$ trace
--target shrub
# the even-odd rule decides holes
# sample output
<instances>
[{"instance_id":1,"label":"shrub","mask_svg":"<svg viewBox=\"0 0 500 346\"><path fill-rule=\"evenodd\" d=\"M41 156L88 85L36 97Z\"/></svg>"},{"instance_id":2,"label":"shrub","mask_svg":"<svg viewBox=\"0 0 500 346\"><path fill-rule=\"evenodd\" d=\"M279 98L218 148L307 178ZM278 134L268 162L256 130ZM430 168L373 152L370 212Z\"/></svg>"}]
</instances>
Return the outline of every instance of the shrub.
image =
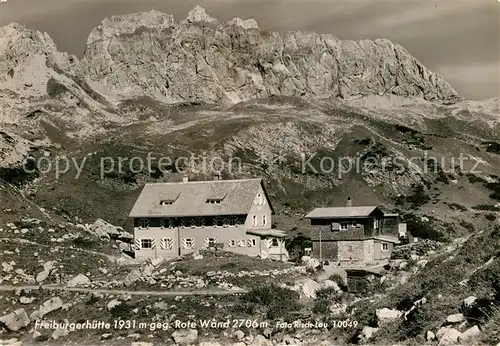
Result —
<instances>
[{"instance_id":1,"label":"shrub","mask_svg":"<svg viewBox=\"0 0 500 346\"><path fill-rule=\"evenodd\" d=\"M242 296L242 306L248 311L252 309L248 304L253 304L259 307L267 307L267 317L270 319L285 318L291 313L300 310L299 298L300 298L298 293L287 288L280 287L274 284L266 284L254 288L249 292Z\"/></svg>"},{"instance_id":2,"label":"shrub","mask_svg":"<svg viewBox=\"0 0 500 346\"><path fill-rule=\"evenodd\" d=\"M450 203L449 202L448 207L453 210L458 210L462 212L469 210L464 206L460 204L456 203Z\"/></svg>"},{"instance_id":3,"label":"shrub","mask_svg":"<svg viewBox=\"0 0 500 346\"><path fill-rule=\"evenodd\" d=\"M482 205L477 205L472 207L473 209L485 211L500 211L500 207L497 207L493 205L480 204Z\"/></svg>"},{"instance_id":4,"label":"shrub","mask_svg":"<svg viewBox=\"0 0 500 346\"><path fill-rule=\"evenodd\" d=\"M287 240L287 244L285 246L287 249L292 260L295 261L299 260L305 253L305 248L312 248L312 242L310 238L303 235L303 234L299 233L294 237L290 240Z\"/></svg>"},{"instance_id":5,"label":"shrub","mask_svg":"<svg viewBox=\"0 0 500 346\"><path fill-rule=\"evenodd\" d=\"M85 237L79 236L77 238L73 239L73 245L79 248L83 248L88 249L96 248L98 246L98 242L96 240Z\"/></svg>"},{"instance_id":6,"label":"shrub","mask_svg":"<svg viewBox=\"0 0 500 346\"><path fill-rule=\"evenodd\" d=\"M495 214L486 214L485 217L488 221L493 221L497 218Z\"/></svg>"},{"instance_id":7,"label":"shrub","mask_svg":"<svg viewBox=\"0 0 500 346\"><path fill-rule=\"evenodd\" d=\"M342 291L347 292L347 286L342 276L338 274L332 274L328 279L335 282L339 287Z\"/></svg>"},{"instance_id":8,"label":"shrub","mask_svg":"<svg viewBox=\"0 0 500 346\"><path fill-rule=\"evenodd\" d=\"M129 318L132 314L132 310L133 310L130 306L124 303L122 303L110 309L110 312L113 317L120 317L125 319Z\"/></svg>"}]
</instances>

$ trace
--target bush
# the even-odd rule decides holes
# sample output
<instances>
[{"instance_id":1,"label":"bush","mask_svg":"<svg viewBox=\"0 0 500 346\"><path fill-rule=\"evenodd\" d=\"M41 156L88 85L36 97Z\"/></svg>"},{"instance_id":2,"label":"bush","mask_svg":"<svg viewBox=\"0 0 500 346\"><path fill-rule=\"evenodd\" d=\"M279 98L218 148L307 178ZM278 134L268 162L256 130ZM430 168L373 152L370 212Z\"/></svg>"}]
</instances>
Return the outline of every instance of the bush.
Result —
<instances>
[{"instance_id":1,"label":"bush","mask_svg":"<svg viewBox=\"0 0 500 346\"><path fill-rule=\"evenodd\" d=\"M96 240L85 237L79 236L77 238L73 239L73 245L76 247L86 249L92 249L97 247L98 246L98 242Z\"/></svg>"},{"instance_id":2,"label":"bush","mask_svg":"<svg viewBox=\"0 0 500 346\"><path fill-rule=\"evenodd\" d=\"M342 276L338 274L332 274L328 279L335 282L339 287L342 291L347 292L347 286Z\"/></svg>"},{"instance_id":3,"label":"bush","mask_svg":"<svg viewBox=\"0 0 500 346\"><path fill-rule=\"evenodd\" d=\"M473 209L485 211L500 211L500 207L497 207L493 205L480 204L482 205L477 205L472 207Z\"/></svg>"},{"instance_id":4,"label":"bush","mask_svg":"<svg viewBox=\"0 0 500 346\"><path fill-rule=\"evenodd\" d=\"M285 247L288 251L290 257L292 261L296 261L301 259L301 257L305 255L305 248L312 248L312 243L311 238L304 236L301 232L294 237L291 240L287 240Z\"/></svg>"},{"instance_id":5,"label":"bush","mask_svg":"<svg viewBox=\"0 0 500 346\"><path fill-rule=\"evenodd\" d=\"M298 311L300 308L299 299L300 297L298 293L289 289L278 286L274 284L266 284L254 288L249 292L242 296L242 305L247 312L252 309L249 305L253 304L259 307L267 308L267 316L269 319L286 318L290 313Z\"/></svg>"},{"instance_id":6,"label":"bush","mask_svg":"<svg viewBox=\"0 0 500 346\"><path fill-rule=\"evenodd\" d=\"M488 221L493 221L497 219L495 218L497 218L495 214L486 214L485 217Z\"/></svg>"}]
</instances>

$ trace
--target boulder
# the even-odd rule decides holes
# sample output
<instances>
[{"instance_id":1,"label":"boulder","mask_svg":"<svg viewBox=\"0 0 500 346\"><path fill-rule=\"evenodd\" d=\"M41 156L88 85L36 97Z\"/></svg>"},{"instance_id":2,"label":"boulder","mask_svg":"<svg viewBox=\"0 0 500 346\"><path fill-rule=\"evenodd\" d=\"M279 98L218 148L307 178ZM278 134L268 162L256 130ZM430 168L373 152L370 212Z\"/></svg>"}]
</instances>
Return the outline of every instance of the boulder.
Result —
<instances>
[{"instance_id":1,"label":"boulder","mask_svg":"<svg viewBox=\"0 0 500 346\"><path fill-rule=\"evenodd\" d=\"M391 309L385 308L381 308L383 309L377 309L376 312L377 319L379 323L380 324L387 323L398 319L402 316L403 312L398 310Z\"/></svg>"},{"instance_id":2,"label":"boulder","mask_svg":"<svg viewBox=\"0 0 500 346\"><path fill-rule=\"evenodd\" d=\"M24 309L21 308L9 314L4 316L0 317L0 321L8 330L13 331L17 331L29 325L30 323L30 319Z\"/></svg>"},{"instance_id":3,"label":"boulder","mask_svg":"<svg viewBox=\"0 0 500 346\"><path fill-rule=\"evenodd\" d=\"M321 282L320 285L321 288L332 288L339 294L343 293L342 292L342 291L336 282L335 282L331 280L325 280Z\"/></svg>"},{"instance_id":4,"label":"boulder","mask_svg":"<svg viewBox=\"0 0 500 346\"><path fill-rule=\"evenodd\" d=\"M67 287L86 287L90 286L91 282L89 278L86 276L82 274L80 274L78 275L67 282Z\"/></svg>"},{"instance_id":5,"label":"boulder","mask_svg":"<svg viewBox=\"0 0 500 346\"><path fill-rule=\"evenodd\" d=\"M473 339L481 334L481 331L477 325L471 327L461 334L459 338L461 342L466 342L471 340L472 339Z\"/></svg>"},{"instance_id":6,"label":"boulder","mask_svg":"<svg viewBox=\"0 0 500 346\"><path fill-rule=\"evenodd\" d=\"M107 222L100 218L99 218L90 226L90 230L98 236L102 238L112 239L116 239L128 242L131 242L133 239L133 235L123 230L123 228L115 226Z\"/></svg>"},{"instance_id":7,"label":"boulder","mask_svg":"<svg viewBox=\"0 0 500 346\"><path fill-rule=\"evenodd\" d=\"M430 342L430 341L434 341L436 338L436 337L435 333L431 331L427 331L426 336L426 340Z\"/></svg>"},{"instance_id":8,"label":"boulder","mask_svg":"<svg viewBox=\"0 0 500 346\"><path fill-rule=\"evenodd\" d=\"M311 279L307 279L304 283L302 287L302 291L303 293L306 297L315 299L316 297L316 292L319 288L320 290L320 285L315 281Z\"/></svg>"},{"instance_id":9,"label":"boulder","mask_svg":"<svg viewBox=\"0 0 500 346\"><path fill-rule=\"evenodd\" d=\"M458 343L460 337L462 333L455 329L454 328L442 327L436 334L437 337L439 341L439 346L453 345L454 344Z\"/></svg>"},{"instance_id":10,"label":"boulder","mask_svg":"<svg viewBox=\"0 0 500 346\"><path fill-rule=\"evenodd\" d=\"M30 315L30 319L33 321L39 319L41 319L47 314L58 309L62 308L63 304L62 298L58 297L54 297L44 302L37 311L35 311Z\"/></svg>"},{"instance_id":11,"label":"boulder","mask_svg":"<svg viewBox=\"0 0 500 346\"><path fill-rule=\"evenodd\" d=\"M62 337L69 335L69 330L66 328L57 328L53 331L52 336L52 337L55 341L56 340Z\"/></svg>"},{"instance_id":12,"label":"boulder","mask_svg":"<svg viewBox=\"0 0 500 346\"><path fill-rule=\"evenodd\" d=\"M47 279L47 278L50 274L50 271L48 270L44 270L37 274L36 279L35 279L37 283L40 283Z\"/></svg>"},{"instance_id":13,"label":"boulder","mask_svg":"<svg viewBox=\"0 0 500 346\"><path fill-rule=\"evenodd\" d=\"M304 264L307 268L314 269L320 266L320 262L316 259L312 258L309 256L303 256L301 259Z\"/></svg>"},{"instance_id":14,"label":"boulder","mask_svg":"<svg viewBox=\"0 0 500 346\"><path fill-rule=\"evenodd\" d=\"M458 323L462 322L466 320L464 315L462 313L458 313L456 314L450 315L446 318L446 322L451 324Z\"/></svg>"},{"instance_id":15,"label":"boulder","mask_svg":"<svg viewBox=\"0 0 500 346\"><path fill-rule=\"evenodd\" d=\"M2 262L2 271L8 273L14 270L14 268L12 264L6 262Z\"/></svg>"},{"instance_id":16,"label":"boulder","mask_svg":"<svg viewBox=\"0 0 500 346\"><path fill-rule=\"evenodd\" d=\"M366 342L372 338L374 334L378 331L378 328L368 327L370 326L365 326L362 330L360 334L358 335L358 339L362 342Z\"/></svg>"},{"instance_id":17,"label":"boulder","mask_svg":"<svg viewBox=\"0 0 500 346\"><path fill-rule=\"evenodd\" d=\"M239 341L240 340L242 340L244 338L245 334L243 331L239 330L237 330L234 334L234 338Z\"/></svg>"},{"instance_id":18,"label":"boulder","mask_svg":"<svg viewBox=\"0 0 500 346\"><path fill-rule=\"evenodd\" d=\"M255 336L253 342L250 344L253 346L272 346L273 344L271 341L267 340L264 336L259 334Z\"/></svg>"},{"instance_id":19,"label":"boulder","mask_svg":"<svg viewBox=\"0 0 500 346\"><path fill-rule=\"evenodd\" d=\"M135 269L128 273L124 280L124 285L128 287L129 286L130 286L134 283L143 279L143 275L142 274L139 270Z\"/></svg>"},{"instance_id":20,"label":"boulder","mask_svg":"<svg viewBox=\"0 0 500 346\"><path fill-rule=\"evenodd\" d=\"M123 303L119 300L115 299L111 300L107 305L107 307L108 311L110 311L114 308L122 304Z\"/></svg>"},{"instance_id":21,"label":"boulder","mask_svg":"<svg viewBox=\"0 0 500 346\"><path fill-rule=\"evenodd\" d=\"M172 333L172 337L175 343L179 345L188 345L196 343L196 342L198 338L198 331L195 329L189 329L187 330L176 330L176 331Z\"/></svg>"},{"instance_id":22,"label":"boulder","mask_svg":"<svg viewBox=\"0 0 500 346\"><path fill-rule=\"evenodd\" d=\"M22 304L29 304L33 302L36 298L34 297L24 297L24 296L19 298L19 302Z\"/></svg>"}]
</instances>

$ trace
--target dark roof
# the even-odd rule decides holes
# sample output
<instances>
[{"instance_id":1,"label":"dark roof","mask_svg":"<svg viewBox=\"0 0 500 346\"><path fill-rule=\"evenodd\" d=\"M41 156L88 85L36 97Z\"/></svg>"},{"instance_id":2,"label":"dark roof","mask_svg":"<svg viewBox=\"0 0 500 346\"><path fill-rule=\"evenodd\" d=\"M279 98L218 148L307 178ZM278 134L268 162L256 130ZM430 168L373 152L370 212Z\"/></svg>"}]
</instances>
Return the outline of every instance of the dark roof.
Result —
<instances>
[{"instance_id":1,"label":"dark roof","mask_svg":"<svg viewBox=\"0 0 500 346\"><path fill-rule=\"evenodd\" d=\"M370 275L380 276L384 276L379 272L375 270L365 269L354 269L350 268L352 269L344 269L345 273L346 271L347 276L351 276L360 277Z\"/></svg>"},{"instance_id":2,"label":"dark roof","mask_svg":"<svg viewBox=\"0 0 500 346\"><path fill-rule=\"evenodd\" d=\"M354 218L358 218L369 217L374 211L378 210L383 213L377 206L357 206L355 207L336 207L320 208L316 208L306 215L305 218L310 219L331 219Z\"/></svg>"},{"instance_id":3,"label":"dark roof","mask_svg":"<svg viewBox=\"0 0 500 346\"><path fill-rule=\"evenodd\" d=\"M262 187L269 203L269 198L265 190L261 179L241 179L239 180L221 180L166 183L154 183L146 184L143 189L129 215L129 217L176 217L199 216L234 215L247 215L251 207L259 188ZM208 199L215 199L223 198L220 203L206 203ZM175 203L166 205L159 204L163 200L175 200ZM273 209L270 203L271 211Z\"/></svg>"}]
</instances>

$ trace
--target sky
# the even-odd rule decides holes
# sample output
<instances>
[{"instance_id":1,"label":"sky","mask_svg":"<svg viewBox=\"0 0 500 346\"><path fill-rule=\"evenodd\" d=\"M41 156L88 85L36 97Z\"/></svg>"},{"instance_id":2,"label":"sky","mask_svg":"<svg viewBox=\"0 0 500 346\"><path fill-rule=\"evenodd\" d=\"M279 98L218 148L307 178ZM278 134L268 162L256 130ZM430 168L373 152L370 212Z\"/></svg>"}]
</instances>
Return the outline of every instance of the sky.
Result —
<instances>
[{"instance_id":1,"label":"sky","mask_svg":"<svg viewBox=\"0 0 500 346\"><path fill-rule=\"evenodd\" d=\"M329 33L341 39L366 39L387 38L403 46L428 68L440 74L463 96L469 99L482 99L500 96L500 0L276 0L87 0L9 0L0 4L0 27L15 21L30 28L48 32L60 50L81 56L84 51L85 42L89 32L107 16L144 11L154 9L175 15L176 20L182 20L195 5L203 6L211 16L223 20L229 20L237 16L244 19L255 18L262 29L279 31L298 30Z\"/></svg>"}]
</instances>

